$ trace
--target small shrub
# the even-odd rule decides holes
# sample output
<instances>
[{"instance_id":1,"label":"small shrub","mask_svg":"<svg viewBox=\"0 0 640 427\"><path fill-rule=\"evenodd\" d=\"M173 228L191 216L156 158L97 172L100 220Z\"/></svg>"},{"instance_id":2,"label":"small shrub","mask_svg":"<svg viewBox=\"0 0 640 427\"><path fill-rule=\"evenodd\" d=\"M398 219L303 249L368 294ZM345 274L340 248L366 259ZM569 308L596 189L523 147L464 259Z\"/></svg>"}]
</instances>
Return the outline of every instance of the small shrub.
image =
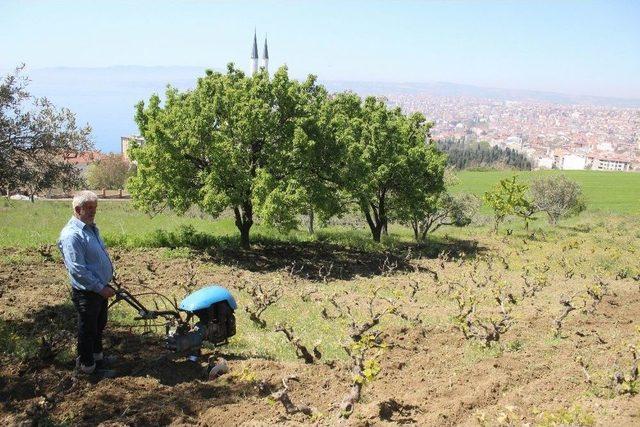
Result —
<instances>
[{"instance_id":1,"label":"small shrub","mask_svg":"<svg viewBox=\"0 0 640 427\"><path fill-rule=\"evenodd\" d=\"M190 259L192 256L192 252L190 248L186 247L181 247L177 248L168 248L162 252L162 257L166 259Z\"/></svg>"},{"instance_id":2,"label":"small shrub","mask_svg":"<svg viewBox=\"0 0 640 427\"><path fill-rule=\"evenodd\" d=\"M512 352L518 352L522 350L524 346L522 341L521 341L517 339L507 343L506 348L507 351Z\"/></svg>"},{"instance_id":3,"label":"small shrub","mask_svg":"<svg viewBox=\"0 0 640 427\"><path fill-rule=\"evenodd\" d=\"M528 226L528 221L534 213L531 201L526 197L527 185L523 184L517 182L517 178L515 175L511 178L507 178L500 181L493 187L491 191L485 192L483 197L485 202L494 210L494 232L497 233L499 224L505 221L508 216L513 215L522 216L525 220L525 225Z\"/></svg>"},{"instance_id":4,"label":"small shrub","mask_svg":"<svg viewBox=\"0 0 640 427\"><path fill-rule=\"evenodd\" d=\"M567 178L563 175L546 178L540 178L533 181L531 185L531 192L533 199L533 204L539 211L544 212L548 215L549 223L555 226L560 218L575 215L585 210L586 206L582 198L582 189L578 183Z\"/></svg>"},{"instance_id":5,"label":"small shrub","mask_svg":"<svg viewBox=\"0 0 640 427\"><path fill-rule=\"evenodd\" d=\"M632 276L632 273L630 268L628 267L622 267L616 274L616 280L619 280L627 278Z\"/></svg>"},{"instance_id":6,"label":"small shrub","mask_svg":"<svg viewBox=\"0 0 640 427\"><path fill-rule=\"evenodd\" d=\"M236 378L241 382L254 383L258 382L258 377L256 373L249 368L245 366L241 371L236 373L232 373L232 376Z\"/></svg>"},{"instance_id":7,"label":"small shrub","mask_svg":"<svg viewBox=\"0 0 640 427\"><path fill-rule=\"evenodd\" d=\"M145 246L152 247L163 247L174 248L185 247L199 249L206 249L217 244L216 238L206 233L199 232L191 225L182 225L175 231L168 231L160 229L155 230L147 239Z\"/></svg>"}]
</instances>

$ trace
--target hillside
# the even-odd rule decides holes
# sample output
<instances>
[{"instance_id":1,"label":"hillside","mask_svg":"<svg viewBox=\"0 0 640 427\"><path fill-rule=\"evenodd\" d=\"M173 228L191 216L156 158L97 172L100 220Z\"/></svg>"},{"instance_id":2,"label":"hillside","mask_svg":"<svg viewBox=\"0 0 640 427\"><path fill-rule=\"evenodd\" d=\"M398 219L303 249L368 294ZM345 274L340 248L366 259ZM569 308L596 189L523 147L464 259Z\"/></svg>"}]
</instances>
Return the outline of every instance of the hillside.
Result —
<instances>
[{"instance_id":1,"label":"hillside","mask_svg":"<svg viewBox=\"0 0 640 427\"><path fill-rule=\"evenodd\" d=\"M635 186L638 176L591 173L571 175L584 185L590 210L553 228L541 219L526 232L517 220L509 225L513 233L492 234L484 216L467 228L444 228L428 243L415 246L406 230L391 228L392 235L380 245L371 244L365 231L344 226L322 229L314 239L301 232L284 236L258 226L252 250L240 250L230 218L213 222L193 212L188 218L164 214L151 219L132 210L128 203L102 202L97 214L122 283L148 305L164 305L159 294L179 300L188 293L213 283L228 288L238 301L237 333L226 347L204 346L202 360L197 364L164 348L162 326L133 319L138 314L120 301L111 311L106 341L108 353L118 355L119 378L93 382L73 376L75 313L69 299L66 273L53 240L69 214L68 202L3 202L0 210L0 422L5 425L21 423L92 425L107 422L128 425L253 425L257 424L326 425L414 424L419 425L637 425L640 408L636 350L640 342L637 314L640 309L640 233ZM480 194L506 173L462 173L460 189ZM207 380L205 367L208 356L224 357L231 371L215 380ZM291 374L298 380L288 380L289 411L276 397ZM362 355L362 376L353 376L356 360L348 355ZM347 399L354 387L361 389L359 402ZM314 355L304 363L301 346ZM293 340L277 329L285 327Z\"/></svg>"}]
</instances>

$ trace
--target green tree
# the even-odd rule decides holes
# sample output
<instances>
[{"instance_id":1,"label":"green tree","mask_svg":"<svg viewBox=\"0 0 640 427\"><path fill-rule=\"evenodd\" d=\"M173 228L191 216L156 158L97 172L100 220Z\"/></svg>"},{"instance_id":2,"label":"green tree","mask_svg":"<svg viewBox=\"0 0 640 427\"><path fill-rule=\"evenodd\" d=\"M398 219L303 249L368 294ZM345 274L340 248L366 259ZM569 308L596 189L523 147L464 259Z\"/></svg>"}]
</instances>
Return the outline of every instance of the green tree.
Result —
<instances>
[{"instance_id":1,"label":"green tree","mask_svg":"<svg viewBox=\"0 0 640 427\"><path fill-rule=\"evenodd\" d=\"M298 101L304 105L305 113L296 118L296 127L289 145L279 153L279 160L269 172L264 171L263 175L256 186L255 196L257 203L260 207L259 214L262 219L284 231L298 227L300 216L305 215L309 216L309 232L313 234L313 226L316 215L322 223L335 215L345 211L348 199L344 190L339 171L346 166L343 147L336 139L333 131L337 115L336 102L328 97L326 90L321 86L314 84L316 78L312 78L305 83L308 87L305 96Z\"/></svg>"},{"instance_id":2,"label":"green tree","mask_svg":"<svg viewBox=\"0 0 640 427\"><path fill-rule=\"evenodd\" d=\"M87 182L90 188L99 189L123 189L127 180L131 173L131 164L123 158L120 154L111 153L90 165L87 171Z\"/></svg>"},{"instance_id":3,"label":"green tree","mask_svg":"<svg viewBox=\"0 0 640 427\"><path fill-rule=\"evenodd\" d=\"M140 102L137 107L136 120L146 144L131 148L131 157L138 162L137 174L127 183L135 205L149 212L156 212L168 207L181 213L194 204L215 217L226 208L232 208L243 248L250 245L249 232L254 222L255 211L266 216L270 221L285 228L292 226L299 197L301 184L296 181L297 175L289 173L295 165L291 164L296 133L305 132L304 128L315 115L314 98L324 96L324 90L319 89L313 76L302 83L289 79L286 67L279 69L271 80L265 71L249 77L229 64L226 74L209 71L199 79L195 90L183 92L171 87L167 88L164 106L157 95L152 96L147 104Z\"/></svg>"},{"instance_id":4,"label":"green tree","mask_svg":"<svg viewBox=\"0 0 640 427\"><path fill-rule=\"evenodd\" d=\"M404 215L402 222L407 223L412 227L414 234L414 238L418 242L426 241L428 234L433 232L443 226L451 226L462 227L470 224L478 210L480 205L480 200L474 195L466 193L456 194L452 194L446 191L442 191L431 196L425 199L421 209L415 209L406 213L409 215Z\"/></svg>"},{"instance_id":5,"label":"green tree","mask_svg":"<svg viewBox=\"0 0 640 427\"><path fill-rule=\"evenodd\" d=\"M58 109L45 98L35 98L27 92L28 79L22 75L23 65L6 76L0 85L0 185L7 189L14 188L27 189L32 199L36 193L59 184L67 189L80 183L79 171L65 161L66 157L91 149L92 144L89 138L91 129L88 125L82 128L77 127L74 114L67 108Z\"/></svg>"},{"instance_id":6,"label":"green tree","mask_svg":"<svg viewBox=\"0 0 640 427\"><path fill-rule=\"evenodd\" d=\"M424 116L418 113L406 117L399 108L388 108L383 101L372 97L366 98L363 103L357 95L347 93L339 95L336 100L338 107L334 130L335 139L342 147L346 164L338 169L343 186L365 217L371 231L373 240L379 242L383 228L403 205L408 205L427 194L438 191L442 188L445 158L432 144L426 144L428 132L431 124L426 122Z\"/></svg>"},{"instance_id":7,"label":"green tree","mask_svg":"<svg viewBox=\"0 0 640 427\"><path fill-rule=\"evenodd\" d=\"M527 188L527 184L517 183L517 178L515 175L510 178L503 179L496 184L491 191L484 193L484 199L494 211L494 231L497 232L499 224L503 222L508 215L520 215L530 210L531 202L526 198Z\"/></svg>"},{"instance_id":8,"label":"green tree","mask_svg":"<svg viewBox=\"0 0 640 427\"><path fill-rule=\"evenodd\" d=\"M531 192L533 200L533 204L540 212L545 212L548 216L549 223L555 225L560 218L581 213L586 207L582 197L582 191L579 184L563 175L544 178L539 178L533 181L531 185Z\"/></svg>"},{"instance_id":9,"label":"green tree","mask_svg":"<svg viewBox=\"0 0 640 427\"><path fill-rule=\"evenodd\" d=\"M458 184L459 180L450 167L444 170L443 187L434 191L413 191L412 196L402 200L396 213L396 219L412 228L414 233L414 237L417 242L426 240L428 234L445 225L465 226L470 223L479 208L480 202L476 196L465 193L452 195L448 189Z\"/></svg>"}]
</instances>

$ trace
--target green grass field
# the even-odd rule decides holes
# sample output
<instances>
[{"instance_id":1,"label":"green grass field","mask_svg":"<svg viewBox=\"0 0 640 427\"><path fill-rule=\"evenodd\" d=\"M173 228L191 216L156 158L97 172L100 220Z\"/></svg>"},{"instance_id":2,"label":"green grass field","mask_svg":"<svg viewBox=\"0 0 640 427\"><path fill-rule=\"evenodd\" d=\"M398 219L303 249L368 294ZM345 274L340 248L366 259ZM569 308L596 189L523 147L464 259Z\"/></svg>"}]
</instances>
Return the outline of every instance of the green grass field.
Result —
<instances>
[{"instance_id":1,"label":"green grass field","mask_svg":"<svg viewBox=\"0 0 640 427\"><path fill-rule=\"evenodd\" d=\"M190 212L182 217L169 212L152 217L135 210L129 202L107 200L101 202L97 219L108 246L135 247L180 246L183 240L193 241L193 232L200 246L233 244L238 243L238 233L232 217L227 214L215 220L198 212ZM29 202L2 200L0 204L0 247L32 247L55 242L60 231L71 215L70 201L38 201L34 204ZM582 185L588 209L578 219L591 216L640 214L640 174L581 171L563 172ZM257 224L251 230L253 240L279 240L292 241L325 240L365 249L375 249L366 227L356 230L341 226L322 229L314 236L309 236L303 231L295 231L285 235L271 228ZM460 182L453 190L468 192L481 196L501 179L509 177L515 172L505 171L475 172L466 171L459 173ZM392 237L386 241L386 247L392 246L398 241L411 241L411 232L406 228L394 224L391 228ZM560 173L557 171L516 172L524 182L529 182L536 177ZM491 210L485 205L481 213L488 216ZM547 220L540 219L535 225L543 227ZM438 233L448 233L452 229L442 228ZM477 230L456 232L463 235ZM575 223L575 218L568 223Z\"/></svg>"},{"instance_id":2,"label":"green grass field","mask_svg":"<svg viewBox=\"0 0 640 427\"><path fill-rule=\"evenodd\" d=\"M533 179L553 175L562 174L579 183L582 187L587 205L587 211L597 211L605 213L622 214L629 213L636 214L640 213L640 173L615 172L577 171L553 171L516 172L512 171L488 171L484 172L464 171L457 174L461 182L455 187L454 191L469 192L481 196L501 179L508 178L515 174L523 182L530 183Z\"/></svg>"}]
</instances>

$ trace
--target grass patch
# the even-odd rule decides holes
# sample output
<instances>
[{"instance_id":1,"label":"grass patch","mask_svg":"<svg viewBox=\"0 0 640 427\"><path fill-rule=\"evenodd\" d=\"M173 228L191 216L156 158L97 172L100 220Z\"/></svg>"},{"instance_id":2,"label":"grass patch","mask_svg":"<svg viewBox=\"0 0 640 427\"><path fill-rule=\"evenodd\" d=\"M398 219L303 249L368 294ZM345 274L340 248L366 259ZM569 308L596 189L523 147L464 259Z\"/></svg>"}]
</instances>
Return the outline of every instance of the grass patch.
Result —
<instances>
[{"instance_id":1,"label":"grass patch","mask_svg":"<svg viewBox=\"0 0 640 427\"><path fill-rule=\"evenodd\" d=\"M7 356L10 356L19 360L24 361L35 356L40 346L36 337L27 336L14 325L0 318L0 353Z\"/></svg>"},{"instance_id":2,"label":"grass patch","mask_svg":"<svg viewBox=\"0 0 640 427\"><path fill-rule=\"evenodd\" d=\"M341 359L346 359L347 356L341 346L340 340L345 339L344 334L345 328L340 320L329 322L322 318L320 313L321 307L310 307L298 298L287 300L282 300L267 309L262 316L267 323L267 327L263 329L256 326L244 313L236 312L237 328L238 333L230 341L230 345L225 348L232 352L247 355L253 355L271 359L292 361L296 359L294 347L287 341L282 333L273 331L276 325L286 323L291 326L302 343L310 348L316 343L320 342L320 349L323 361ZM240 308L250 304L248 296L243 292L238 292L235 296ZM303 311L306 316L299 316Z\"/></svg>"},{"instance_id":3,"label":"grass patch","mask_svg":"<svg viewBox=\"0 0 640 427\"><path fill-rule=\"evenodd\" d=\"M171 259L188 259L192 257L193 253L191 249L186 247L180 247L178 248L167 248L161 253L161 257L168 260Z\"/></svg>"},{"instance_id":4,"label":"grass patch","mask_svg":"<svg viewBox=\"0 0 640 427\"><path fill-rule=\"evenodd\" d=\"M536 417L540 420L537 425L541 427L570 426L593 426L596 422L593 415L579 406L574 406L570 408L565 408L553 411L548 411L542 412Z\"/></svg>"},{"instance_id":5,"label":"grass patch","mask_svg":"<svg viewBox=\"0 0 640 427\"><path fill-rule=\"evenodd\" d=\"M169 211L152 217L135 210L129 201L104 200L100 202L97 220L107 245L129 248L142 247L187 247L200 249L215 246L239 246L239 235L230 212L225 213L216 219L194 208L181 216ZM508 177L515 173L526 183L538 177L561 173L581 184L587 204L587 211L579 216L562 221L560 227L572 227L575 234L588 233L595 228L610 226L609 219L628 214L640 215L640 197L637 190L640 186L640 174L608 172L578 171L540 171L528 172L494 171L481 172L463 171L459 173L460 182L453 190L468 192L481 196L501 179ZM47 201L39 200L34 203L3 199L0 205L0 247L35 247L56 242L60 231L71 216L70 201ZM384 236L381 245L372 241L368 228L355 219L360 219L359 213L351 213L343 226L335 225L319 228L314 236L300 230L284 233L259 223L251 229L252 242L265 245L271 242L332 242L348 247L371 251L395 248L413 240L410 228L395 224L390 225L391 236ZM491 225L491 210L484 205L476 221L480 231L488 230ZM532 225L532 231L538 233L556 229L549 227L545 216L540 213ZM522 221L511 220L502 225L502 230L511 229L516 233L523 229ZM444 226L435 236L445 236L454 229ZM465 234L465 229L455 229L455 235ZM473 229L467 235L471 236L479 230Z\"/></svg>"},{"instance_id":6,"label":"grass patch","mask_svg":"<svg viewBox=\"0 0 640 427\"><path fill-rule=\"evenodd\" d=\"M524 343L520 340L518 339L514 339L516 340L509 341L506 345L505 350L509 352L517 352L521 351L524 347Z\"/></svg>"},{"instance_id":7,"label":"grass patch","mask_svg":"<svg viewBox=\"0 0 640 427\"><path fill-rule=\"evenodd\" d=\"M11 265L15 266L32 264L39 260L39 257L32 253L28 253L17 251L12 252L2 256L1 263L7 265Z\"/></svg>"},{"instance_id":8,"label":"grass patch","mask_svg":"<svg viewBox=\"0 0 640 427\"><path fill-rule=\"evenodd\" d=\"M134 209L129 201L118 201L108 200L100 202L97 221L106 244L110 247L136 248L141 247L156 247L205 249L211 247L232 247L236 248L240 246L239 234L231 217L224 214L219 219L214 219L209 216L193 213L182 216L169 212L150 217ZM5 206L0 212L0 247L29 248L56 243L60 232L71 216L70 202L56 201L39 201L35 203L5 200ZM323 242L330 241L357 248L366 249L392 248L412 238L408 230L401 227L393 227L397 232L384 238L381 245L372 241L368 229L353 229L341 226L334 226L319 230L314 236L300 230L295 230L288 233L283 233L271 227L256 223L251 231L252 244L267 245L274 243ZM22 262L18 258L14 262Z\"/></svg>"},{"instance_id":9,"label":"grass patch","mask_svg":"<svg viewBox=\"0 0 640 427\"><path fill-rule=\"evenodd\" d=\"M464 353L464 360L466 364L471 365L480 361L488 359L497 358L503 354L503 350L499 343L492 343L488 346L485 346L479 343L472 341L468 341L465 346Z\"/></svg>"}]
</instances>

